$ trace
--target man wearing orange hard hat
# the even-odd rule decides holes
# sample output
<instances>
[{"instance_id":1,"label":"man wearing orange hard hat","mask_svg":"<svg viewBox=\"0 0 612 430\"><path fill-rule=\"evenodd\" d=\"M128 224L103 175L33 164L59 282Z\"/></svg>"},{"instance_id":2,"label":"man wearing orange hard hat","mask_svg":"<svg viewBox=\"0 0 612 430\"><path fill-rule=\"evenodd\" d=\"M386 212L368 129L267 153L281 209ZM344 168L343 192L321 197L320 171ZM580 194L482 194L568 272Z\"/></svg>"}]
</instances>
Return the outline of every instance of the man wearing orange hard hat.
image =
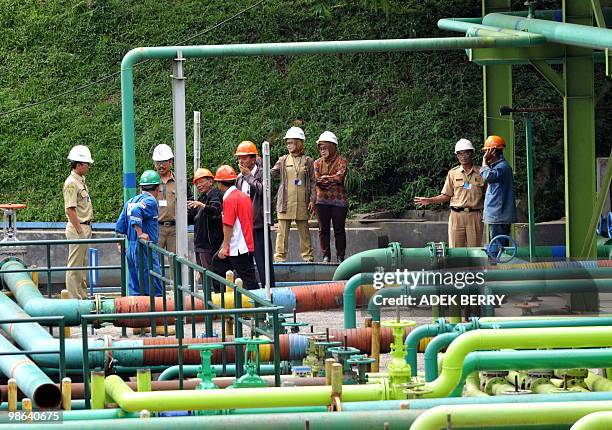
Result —
<instances>
[{"instance_id":1,"label":"man wearing orange hard hat","mask_svg":"<svg viewBox=\"0 0 612 430\"><path fill-rule=\"evenodd\" d=\"M489 240L500 235L509 235L511 224L516 222L516 212L515 197L513 187L513 173L510 164L505 160L503 153L506 143L502 137L495 135L491 135L486 140L483 148L484 154L480 173L487 184L483 214L483 222L489 226ZM507 241L502 240L500 244L507 245Z\"/></svg>"},{"instance_id":2,"label":"man wearing orange hard hat","mask_svg":"<svg viewBox=\"0 0 612 430\"><path fill-rule=\"evenodd\" d=\"M214 176L211 171L205 168L198 168L195 173L192 182L197 188L199 196L198 200L190 200L187 202L188 208L188 223L194 225L194 248L197 264L209 270L213 269L212 263L214 254L218 251L223 241L223 231L221 219L223 193L214 186Z\"/></svg>"},{"instance_id":3,"label":"man wearing orange hard hat","mask_svg":"<svg viewBox=\"0 0 612 430\"><path fill-rule=\"evenodd\" d=\"M260 282L263 287L266 283L264 241L269 240L269 250L273 249L270 238L266 239L264 224L264 219L263 196L264 192L263 181L263 166L256 147L255 143L251 141L242 141L237 147L235 154L238 159L238 166L240 171L236 183L236 187L249 196L252 202L253 210L253 235L255 248L254 253L255 260ZM275 282L272 260L272 251L269 254L270 278L270 286L273 287Z\"/></svg>"},{"instance_id":4,"label":"man wearing orange hard hat","mask_svg":"<svg viewBox=\"0 0 612 430\"><path fill-rule=\"evenodd\" d=\"M231 166L223 165L217 169L213 180L217 183L220 191L223 195L222 211L223 241L213 260L214 271L221 276L225 276L226 270L235 270L238 276L243 282L244 287L248 289L257 289L258 287L253 260L254 243L253 238L253 207L249 197L236 187L237 174Z\"/></svg>"}]
</instances>

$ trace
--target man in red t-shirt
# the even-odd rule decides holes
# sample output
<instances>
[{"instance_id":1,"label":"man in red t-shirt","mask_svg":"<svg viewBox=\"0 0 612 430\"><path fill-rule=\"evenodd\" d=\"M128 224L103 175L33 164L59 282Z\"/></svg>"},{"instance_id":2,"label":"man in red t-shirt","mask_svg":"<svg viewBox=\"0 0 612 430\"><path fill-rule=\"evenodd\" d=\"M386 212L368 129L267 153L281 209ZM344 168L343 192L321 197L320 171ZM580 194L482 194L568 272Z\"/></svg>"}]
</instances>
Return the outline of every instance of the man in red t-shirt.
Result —
<instances>
[{"instance_id":1,"label":"man in red t-shirt","mask_svg":"<svg viewBox=\"0 0 612 430\"><path fill-rule=\"evenodd\" d=\"M253 209L250 197L235 187L237 175L232 166L224 165L217 169L214 179L217 183L219 189L223 194L222 214L223 232L223 242L213 262L214 271L223 277L227 270L235 270L242 281L245 288L249 289L257 289L258 285L253 260L254 243L253 238Z\"/></svg>"}]
</instances>

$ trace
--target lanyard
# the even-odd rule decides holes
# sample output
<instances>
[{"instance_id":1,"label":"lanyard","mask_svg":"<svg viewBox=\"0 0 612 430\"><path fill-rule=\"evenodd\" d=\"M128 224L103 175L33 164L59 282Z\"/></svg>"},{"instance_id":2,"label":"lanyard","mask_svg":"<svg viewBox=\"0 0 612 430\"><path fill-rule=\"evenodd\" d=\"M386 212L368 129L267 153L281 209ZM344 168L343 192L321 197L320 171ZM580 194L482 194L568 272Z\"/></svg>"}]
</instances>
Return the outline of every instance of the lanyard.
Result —
<instances>
[{"instance_id":1,"label":"lanyard","mask_svg":"<svg viewBox=\"0 0 612 430\"><path fill-rule=\"evenodd\" d=\"M299 157L299 159L300 163L298 164L296 163L296 159L291 155L290 155L293 162L293 167L295 172L296 178L299 178L299 172L301 168L301 164L303 160L302 157ZM297 164L297 168L296 166Z\"/></svg>"}]
</instances>

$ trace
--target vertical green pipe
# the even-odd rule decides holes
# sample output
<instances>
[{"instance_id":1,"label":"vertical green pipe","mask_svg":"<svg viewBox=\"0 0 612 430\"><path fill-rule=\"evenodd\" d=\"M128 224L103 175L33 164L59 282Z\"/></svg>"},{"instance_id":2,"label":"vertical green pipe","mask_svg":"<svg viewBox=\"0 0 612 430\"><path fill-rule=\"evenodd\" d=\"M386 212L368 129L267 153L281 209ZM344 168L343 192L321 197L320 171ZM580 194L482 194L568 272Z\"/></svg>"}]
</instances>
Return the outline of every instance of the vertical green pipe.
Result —
<instances>
[{"instance_id":1,"label":"vertical green pipe","mask_svg":"<svg viewBox=\"0 0 612 430\"><path fill-rule=\"evenodd\" d=\"M105 405L105 376L104 372L92 371L91 374L91 409L104 409Z\"/></svg>"},{"instance_id":2,"label":"vertical green pipe","mask_svg":"<svg viewBox=\"0 0 612 430\"><path fill-rule=\"evenodd\" d=\"M524 113L524 119L526 138L526 158L527 180L528 215L529 217L529 254L530 262L534 261L535 255L535 215L534 198L535 194L533 174L533 156L532 133L532 121L530 113Z\"/></svg>"},{"instance_id":3,"label":"vertical green pipe","mask_svg":"<svg viewBox=\"0 0 612 430\"><path fill-rule=\"evenodd\" d=\"M133 84L133 66L136 60L131 60L131 57L125 56L122 61L121 70L121 86L122 126L122 147L123 169L124 202L136 195L136 172L135 149L134 101Z\"/></svg>"},{"instance_id":4,"label":"vertical green pipe","mask_svg":"<svg viewBox=\"0 0 612 430\"><path fill-rule=\"evenodd\" d=\"M148 392L152 391L151 384L151 369L138 369L137 374L137 392Z\"/></svg>"}]
</instances>

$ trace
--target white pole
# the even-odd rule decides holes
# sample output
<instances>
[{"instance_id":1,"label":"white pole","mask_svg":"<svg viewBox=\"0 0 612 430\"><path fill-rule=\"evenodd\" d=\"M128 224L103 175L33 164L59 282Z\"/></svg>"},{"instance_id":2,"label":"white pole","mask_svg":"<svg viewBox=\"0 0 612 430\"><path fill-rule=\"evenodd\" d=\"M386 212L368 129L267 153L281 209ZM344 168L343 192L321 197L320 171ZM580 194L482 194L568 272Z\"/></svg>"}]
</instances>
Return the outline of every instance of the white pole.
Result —
<instances>
[{"instance_id":1,"label":"white pole","mask_svg":"<svg viewBox=\"0 0 612 430\"><path fill-rule=\"evenodd\" d=\"M269 247L270 235L270 227L272 223L270 205L271 198L270 161L270 145L268 141L264 141L262 144L263 162L263 190L264 230L264 247L265 275L266 279L265 286L266 299L271 301L270 280L270 275L271 271L270 262L270 251Z\"/></svg>"},{"instance_id":2,"label":"white pole","mask_svg":"<svg viewBox=\"0 0 612 430\"><path fill-rule=\"evenodd\" d=\"M194 158L193 167L194 173L200 166L201 142L200 129L201 117L199 111L194 111L194 123L193 150ZM193 184L193 190L194 200L197 200L198 194L197 187Z\"/></svg>"}]
</instances>

